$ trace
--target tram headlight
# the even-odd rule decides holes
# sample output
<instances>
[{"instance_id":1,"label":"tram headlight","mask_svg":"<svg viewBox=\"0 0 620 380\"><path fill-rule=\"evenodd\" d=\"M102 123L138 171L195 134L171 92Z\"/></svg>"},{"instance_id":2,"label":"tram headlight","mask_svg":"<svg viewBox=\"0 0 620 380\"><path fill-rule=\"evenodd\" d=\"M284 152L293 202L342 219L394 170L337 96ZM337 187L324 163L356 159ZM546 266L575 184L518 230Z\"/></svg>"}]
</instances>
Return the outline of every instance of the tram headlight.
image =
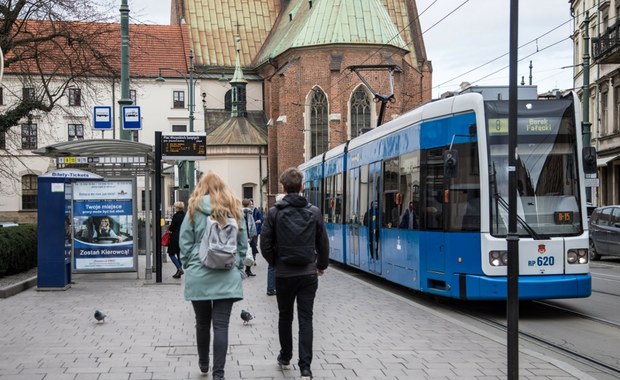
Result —
<instances>
[{"instance_id":1,"label":"tram headlight","mask_svg":"<svg viewBox=\"0 0 620 380\"><path fill-rule=\"evenodd\" d=\"M567 262L570 264L584 264L588 263L589 259L589 254L588 249L584 248L580 248L582 249L569 249L569 250L567 254Z\"/></svg>"},{"instance_id":2,"label":"tram headlight","mask_svg":"<svg viewBox=\"0 0 620 380\"><path fill-rule=\"evenodd\" d=\"M507 255L508 257L507 251L503 251L495 250L489 252L489 262L491 266L506 266L508 260Z\"/></svg>"}]
</instances>

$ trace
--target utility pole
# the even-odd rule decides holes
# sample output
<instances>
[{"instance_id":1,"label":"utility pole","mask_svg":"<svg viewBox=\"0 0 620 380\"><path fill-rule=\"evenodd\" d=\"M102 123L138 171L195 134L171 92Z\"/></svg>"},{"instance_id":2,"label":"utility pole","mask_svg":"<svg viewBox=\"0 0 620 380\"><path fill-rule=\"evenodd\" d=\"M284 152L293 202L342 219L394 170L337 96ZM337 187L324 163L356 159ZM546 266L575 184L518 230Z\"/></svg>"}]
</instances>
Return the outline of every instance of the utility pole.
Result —
<instances>
[{"instance_id":1,"label":"utility pole","mask_svg":"<svg viewBox=\"0 0 620 380\"><path fill-rule=\"evenodd\" d=\"M508 256L507 271L507 357L508 363L507 376L508 380L518 380L519 374L519 349L518 345L519 335L519 242L519 237L517 231L517 163L516 154L518 139L517 129L518 113L518 90L517 86L518 54L518 0L510 0L509 76L509 80L508 161L508 185L509 191L508 196L509 209L507 243Z\"/></svg>"},{"instance_id":2,"label":"utility pole","mask_svg":"<svg viewBox=\"0 0 620 380\"><path fill-rule=\"evenodd\" d=\"M194 118L195 98L194 94L195 90L194 75L194 56L193 51L194 50L190 49L189 56L189 86L188 92L189 98L188 102L189 112L189 131L194 133ZM195 161L188 161L186 167L186 177L189 188L190 195L193 190L195 185L194 183L195 173Z\"/></svg>"},{"instance_id":3,"label":"utility pole","mask_svg":"<svg viewBox=\"0 0 620 380\"><path fill-rule=\"evenodd\" d=\"M583 147L591 147L591 124L589 118L589 108L590 92L589 88L590 76L590 61L589 46L590 42L589 31L589 11L586 10L584 24L584 35L583 67L583 81L582 85L583 93L583 97L582 101L583 107L582 130L583 136ZM592 192L591 187L586 187L586 201L592 202Z\"/></svg>"},{"instance_id":4,"label":"utility pole","mask_svg":"<svg viewBox=\"0 0 620 380\"><path fill-rule=\"evenodd\" d=\"M120 122L119 125L121 129L119 134L121 140L131 140L131 133L122 129L123 110L123 106L132 104L129 93L129 13L129 9L127 0L121 0L121 8L120 6L121 20L120 24L121 30L121 97L118 101L119 107Z\"/></svg>"}]
</instances>

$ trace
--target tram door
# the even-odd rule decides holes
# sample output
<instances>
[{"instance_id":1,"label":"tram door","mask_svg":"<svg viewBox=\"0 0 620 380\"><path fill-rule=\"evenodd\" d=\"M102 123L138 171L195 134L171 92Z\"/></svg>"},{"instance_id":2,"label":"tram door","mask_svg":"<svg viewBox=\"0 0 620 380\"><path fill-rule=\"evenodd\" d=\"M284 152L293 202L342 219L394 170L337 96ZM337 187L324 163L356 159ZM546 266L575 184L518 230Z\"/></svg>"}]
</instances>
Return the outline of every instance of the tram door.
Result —
<instances>
[{"instance_id":1,"label":"tram door","mask_svg":"<svg viewBox=\"0 0 620 380\"><path fill-rule=\"evenodd\" d=\"M368 182L368 201L369 207L365 218L368 231L369 270L376 273L381 273L380 233L384 216L383 216L381 200L381 182L382 162L376 162L369 165Z\"/></svg>"},{"instance_id":2,"label":"tram door","mask_svg":"<svg viewBox=\"0 0 620 380\"><path fill-rule=\"evenodd\" d=\"M349 174L349 182L348 186L349 196L347 197L348 205L350 231L349 236L349 249L348 256L350 261L347 263L359 267L360 265L360 229L364 228L362 224L363 212L360 207L360 202L361 198L360 193L360 168L353 168Z\"/></svg>"}]
</instances>

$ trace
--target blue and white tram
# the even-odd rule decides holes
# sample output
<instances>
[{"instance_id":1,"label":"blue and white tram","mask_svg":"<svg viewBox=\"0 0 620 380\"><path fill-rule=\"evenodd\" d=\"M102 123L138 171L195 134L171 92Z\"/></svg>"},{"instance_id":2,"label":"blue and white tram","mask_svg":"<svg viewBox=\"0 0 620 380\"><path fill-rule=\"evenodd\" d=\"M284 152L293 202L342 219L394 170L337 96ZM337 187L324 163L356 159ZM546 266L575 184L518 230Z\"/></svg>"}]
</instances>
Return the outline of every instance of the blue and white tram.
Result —
<instances>
[{"instance_id":1,"label":"blue and white tram","mask_svg":"<svg viewBox=\"0 0 620 380\"><path fill-rule=\"evenodd\" d=\"M427 104L306 162L299 167L304 173L304 192L311 202L322 208L329 236L331 259L426 293L469 300L505 299L507 294L508 170L508 100L484 100L483 94L472 92ZM574 95L567 98L550 100L522 99L518 101L518 177L519 299L540 299L588 297L591 293L585 199L584 174L582 170L581 128Z\"/></svg>"}]
</instances>

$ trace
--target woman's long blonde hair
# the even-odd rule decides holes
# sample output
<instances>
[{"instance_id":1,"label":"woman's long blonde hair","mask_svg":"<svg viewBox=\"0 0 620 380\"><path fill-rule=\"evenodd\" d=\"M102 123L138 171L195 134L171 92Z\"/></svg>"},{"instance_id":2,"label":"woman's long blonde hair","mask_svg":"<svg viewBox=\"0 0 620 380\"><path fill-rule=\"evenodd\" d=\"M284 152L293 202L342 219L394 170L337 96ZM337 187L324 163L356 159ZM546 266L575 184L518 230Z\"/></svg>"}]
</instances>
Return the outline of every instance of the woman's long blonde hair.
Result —
<instances>
[{"instance_id":1,"label":"woman's long blonde hair","mask_svg":"<svg viewBox=\"0 0 620 380\"><path fill-rule=\"evenodd\" d=\"M211 216L219 222L217 223L225 224L226 218L231 216L235 218L239 224L241 217L241 201L235 196L221 177L212 171L209 171L201 177L190 197L188 204L189 219L193 222L196 211L201 209L203 195L209 195L211 204Z\"/></svg>"}]
</instances>

